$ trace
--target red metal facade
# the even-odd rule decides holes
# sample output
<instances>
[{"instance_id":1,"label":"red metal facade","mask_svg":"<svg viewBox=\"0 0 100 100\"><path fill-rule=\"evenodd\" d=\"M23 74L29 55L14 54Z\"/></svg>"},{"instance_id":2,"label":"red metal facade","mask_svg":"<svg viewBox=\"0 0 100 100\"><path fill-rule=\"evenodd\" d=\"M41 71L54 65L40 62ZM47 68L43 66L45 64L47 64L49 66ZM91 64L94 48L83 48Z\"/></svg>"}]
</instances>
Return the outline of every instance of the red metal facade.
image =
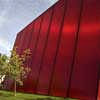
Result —
<instances>
[{"instance_id":1,"label":"red metal facade","mask_svg":"<svg viewBox=\"0 0 100 100\"><path fill-rule=\"evenodd\" d=\"M96 100L97 96L98 81L99 77L98 77L100 62L100 0L59 0L55 5L48 9L45 13L40 16L24 29L18 34L16 40L15 44L18 48L18 53L22 53L26 48L30 48L32 52L31 58L30 59L27 63L32 69L32 71L28 77L28 79L24 81L24 86L19 88L20 91L49 95L58 96L68 97L79 98L82 100Z\"/></svg>"}]
</instances>

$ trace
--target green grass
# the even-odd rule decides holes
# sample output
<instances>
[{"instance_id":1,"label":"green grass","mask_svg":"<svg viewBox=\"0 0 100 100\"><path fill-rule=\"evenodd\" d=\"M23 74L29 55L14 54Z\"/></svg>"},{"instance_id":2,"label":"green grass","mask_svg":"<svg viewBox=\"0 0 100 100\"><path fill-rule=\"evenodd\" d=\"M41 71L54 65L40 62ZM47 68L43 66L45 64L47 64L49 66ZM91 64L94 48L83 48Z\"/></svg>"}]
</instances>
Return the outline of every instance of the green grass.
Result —
<instances>
[{"instance_id":1,"label":"green grass","mask_svg":"<svg viewBox=\"0 0 100 100\"><path fill-rule=\"evenodd\" d=\"M4 91L0 91L0 100L75 100L77 99L69 99L71 98L67 99L69 98L66 99L57 97L45 96L38 95L30 94L21 93L17 93L17 96L15 96L17 97L13 96L13 92ZM48 99L48 98L49 98L50 99Z\"/></svg>"}]
</instances>

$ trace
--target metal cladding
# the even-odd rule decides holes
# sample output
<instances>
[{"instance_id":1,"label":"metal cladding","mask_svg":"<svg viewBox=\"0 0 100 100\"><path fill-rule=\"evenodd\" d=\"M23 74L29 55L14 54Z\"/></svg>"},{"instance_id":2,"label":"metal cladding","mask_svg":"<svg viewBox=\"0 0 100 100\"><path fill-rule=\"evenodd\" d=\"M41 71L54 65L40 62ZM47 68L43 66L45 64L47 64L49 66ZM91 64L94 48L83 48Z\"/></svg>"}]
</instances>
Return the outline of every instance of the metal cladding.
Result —
<instances>
[{"instance_id":1,"label":"metal cladding","mask_svg":"<svg viewBox=\"0 0 100 100\"><path fill-rule=\"evenodd\" d=\"M15 44L18 48L18 53L21 54L26 48L30 48L30 49L32 53L31 57L29 61L27 61L27 65L31 67L32 71L24 82L24 86L22 87L18 86L18 90L26 92L42 94L49 95L66 97L79 98L82 100L96 100L97 96L98 88L98 82L99 78L98 76L100 69L99 70L100 64L100 1L98 0L59 0L57 3L50 8L44 13L36 19L18 34L16 40Z\"/></svg>"}]
</instances>

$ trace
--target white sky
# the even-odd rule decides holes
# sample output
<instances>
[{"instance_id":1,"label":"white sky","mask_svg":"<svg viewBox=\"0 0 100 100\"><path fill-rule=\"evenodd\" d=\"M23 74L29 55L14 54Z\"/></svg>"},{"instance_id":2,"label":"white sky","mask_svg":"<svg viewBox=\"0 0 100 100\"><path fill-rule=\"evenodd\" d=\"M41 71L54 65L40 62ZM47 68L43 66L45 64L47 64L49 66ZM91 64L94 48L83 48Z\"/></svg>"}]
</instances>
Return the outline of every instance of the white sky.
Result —
<instances>
[{"instance_id":1,"label":"white sky","mask_svg":"<svg viewBox=\"0 0 100 100\"><path fill-rule=\"evenodd\" d=\"M20 31L32 21L41 14L47 9L53 5L56 1L59 1L57 0L0 0L0 53L9 54L9 52L13 46L16 36L16 34Z\"/></svg>"}]
</instances>

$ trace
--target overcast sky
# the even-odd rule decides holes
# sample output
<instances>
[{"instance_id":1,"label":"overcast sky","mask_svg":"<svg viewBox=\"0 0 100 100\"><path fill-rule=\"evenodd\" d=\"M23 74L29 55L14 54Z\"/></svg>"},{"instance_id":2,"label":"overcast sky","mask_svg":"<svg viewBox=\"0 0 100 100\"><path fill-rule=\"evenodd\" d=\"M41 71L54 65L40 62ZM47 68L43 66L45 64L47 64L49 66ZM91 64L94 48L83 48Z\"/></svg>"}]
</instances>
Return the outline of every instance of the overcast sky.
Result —
<instances>
[{"instance_id":1,"label":"overcast sky","mask_svg":"<svg viewBox=\"0 0 100 100\"><path fill-rule=\"evenodd\" d=\"M16 34L20 31L32 21L46 10L50 7L57 1L59 0L0 0L0 53L9 54L9 52L13 46L16 36Z\"/></svg>"}]
</instances>

